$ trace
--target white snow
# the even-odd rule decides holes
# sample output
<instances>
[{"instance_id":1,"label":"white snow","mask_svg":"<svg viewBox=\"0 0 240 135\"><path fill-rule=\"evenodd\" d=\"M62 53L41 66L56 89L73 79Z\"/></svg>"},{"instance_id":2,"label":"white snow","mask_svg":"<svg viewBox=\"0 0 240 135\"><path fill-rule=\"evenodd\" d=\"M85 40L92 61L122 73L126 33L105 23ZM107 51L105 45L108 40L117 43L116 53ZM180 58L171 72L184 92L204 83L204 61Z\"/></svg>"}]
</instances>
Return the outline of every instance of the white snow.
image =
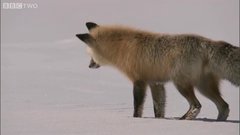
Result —
<instances>
[{"instance_id":1,"label":"white snow","mask_svg":"<svg viewBox=\"0 0 240 135\"><path fill-rule=\"evenodd\" d=\"M87 21L94 21L100 24L123 24L158 32L181 33L196 33L211 38L224 40L235 45L239 45L239 0L233 0L226 1L220 0L204 0L200 1L184 0L180 3L178 0L162 1L152 1L144 2L121 0L123 1L115 1L105 0L101 2L91 0L89 1L74 1L74 0L62 2L53 0L53 2L47 1L36 2L39 4L38 9L11 10L1 9L2 24L1 63L1 135L109 135L134 135L132 134L144 135L148 134L153 135L172 135L176 134L180 135L184 134L191 135L235 135L239 134L239 88L234 86L226 81L222 81L221 85L221 89L223 97L228 103L230 107L230 113L227 121L223 122L216 122L217 110L214 104L196 91L196 94L202 105L202 109L196 120L176 120L186 112L189 106L187 102L177 91L171 82L166 84L167 98L166 115L166 119L154 119L151 94L148 92L144 109L144 114L143 118L132 118L133 108L132 85L129 80L118 71L109 67L102 67L99 69L89 69L88 66L90 59L85 50L86 45L73 36L77 33L88 32L84 24Z\"/></svg>"}]
</instances>

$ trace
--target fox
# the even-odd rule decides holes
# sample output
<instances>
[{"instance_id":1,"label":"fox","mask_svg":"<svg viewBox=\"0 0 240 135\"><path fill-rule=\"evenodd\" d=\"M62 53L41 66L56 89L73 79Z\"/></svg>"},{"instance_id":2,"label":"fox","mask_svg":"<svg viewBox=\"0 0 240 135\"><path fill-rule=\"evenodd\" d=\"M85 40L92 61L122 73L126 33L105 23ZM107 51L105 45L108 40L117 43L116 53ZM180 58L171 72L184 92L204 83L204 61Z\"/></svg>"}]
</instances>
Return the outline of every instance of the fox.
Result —
<instances>
[{"instance_id":1,"label":"fox","mask_svg":"<svg viewBox=\"0 0 240 135\"><path fill-rule=\"evenodd\" d=\"M89 33L84 33L76 34L77 39L78 38L86 44L87 51L91 57L89 68L98 68L101 66L112 66L127 76L133 85L133 107L134 105L133 117L142 117L143 107L146 94L146 90L149 85L153 101L154 114L156 118L164 118L165 112L165 103L166 98L164 84L167 82L172 81L179 93L189 102L189 108L185 114L179 119L184 120L190 120L195 119L200 112L202 106L201 104L195 95L194 89L196 89L215 104L218 110L217 121L226 121L230 111L228 103L222 98L219 86L221 80L227 80L238 88L240 84L240 48L224 41L218 41L195 34L172 34L151 32L119 25L99 25L93 22L87 22L86 25Z\"/></svg>"}]
</instances>

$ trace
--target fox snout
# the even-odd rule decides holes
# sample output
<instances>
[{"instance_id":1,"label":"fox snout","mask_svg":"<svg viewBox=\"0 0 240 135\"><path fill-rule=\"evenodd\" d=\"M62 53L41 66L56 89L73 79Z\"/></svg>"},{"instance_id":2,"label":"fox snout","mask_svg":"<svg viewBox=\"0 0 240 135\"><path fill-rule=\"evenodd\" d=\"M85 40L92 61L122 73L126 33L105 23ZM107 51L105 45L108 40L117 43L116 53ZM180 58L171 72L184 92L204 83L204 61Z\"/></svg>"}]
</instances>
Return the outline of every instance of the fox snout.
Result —
<instances>
[{"instance_id":1,"label":"fox snout","mask_svg":"<svg viewBox=\"0 0 240 135\"><path fill-rule=\"evenodd\" d=\"M90 61L89 68L95 69L100 67L100 65L96 63L92 58Z\"/></svg>"}]
</instances>

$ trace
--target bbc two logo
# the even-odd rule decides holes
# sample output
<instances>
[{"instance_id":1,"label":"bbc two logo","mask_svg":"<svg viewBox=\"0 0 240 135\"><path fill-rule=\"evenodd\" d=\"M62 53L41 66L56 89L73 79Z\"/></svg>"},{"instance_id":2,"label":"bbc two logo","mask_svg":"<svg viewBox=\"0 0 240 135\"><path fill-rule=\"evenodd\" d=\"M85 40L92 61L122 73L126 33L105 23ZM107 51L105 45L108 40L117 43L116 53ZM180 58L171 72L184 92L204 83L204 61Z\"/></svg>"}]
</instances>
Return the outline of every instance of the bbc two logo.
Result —
<instances>
[{"instance_id":1,"label":"bbc two logo","mask_svg":"<svg viewBox=\"0 0 240 135\"><path fill-rule=\"evenodd\" d=\"M5 9L34 9L38 8L38 4L36 3L2 3L2 8Z\"/></svg>"}]
</instances>

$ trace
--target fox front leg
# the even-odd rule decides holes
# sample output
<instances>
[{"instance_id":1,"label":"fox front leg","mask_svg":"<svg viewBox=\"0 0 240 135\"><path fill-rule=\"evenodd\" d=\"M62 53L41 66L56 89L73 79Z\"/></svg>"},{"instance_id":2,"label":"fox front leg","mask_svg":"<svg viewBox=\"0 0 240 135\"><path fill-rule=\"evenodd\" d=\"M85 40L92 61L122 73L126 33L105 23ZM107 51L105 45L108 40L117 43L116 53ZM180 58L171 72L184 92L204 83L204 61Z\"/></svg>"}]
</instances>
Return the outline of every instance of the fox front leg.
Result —
<instances>
[{"instance_id":1,"label":"fox front leg","mask_svg":"<svg viewBox=\"0 0 240 135\"><path fill-rule=\"evenodd\" d=\"M154 113L156 118L163 118L165 114L165 109L166 95L164 85L160 83L153 83L149 84L151 91L153 101Z\"/></svg>"},{"instance_id":2,"label":"fox front leg","mask_svg":"<svg viewBox=\"0 0 240 135\"><path fill-rule=\"evenodd\" d=\"M144 102L146 91L146 86L147 86L145 82L143 81L135 81L133 85L134 85L133 88L134 105L134 112L133 117L141 117L142 115Z\"/></svg>"}]
</instances>

